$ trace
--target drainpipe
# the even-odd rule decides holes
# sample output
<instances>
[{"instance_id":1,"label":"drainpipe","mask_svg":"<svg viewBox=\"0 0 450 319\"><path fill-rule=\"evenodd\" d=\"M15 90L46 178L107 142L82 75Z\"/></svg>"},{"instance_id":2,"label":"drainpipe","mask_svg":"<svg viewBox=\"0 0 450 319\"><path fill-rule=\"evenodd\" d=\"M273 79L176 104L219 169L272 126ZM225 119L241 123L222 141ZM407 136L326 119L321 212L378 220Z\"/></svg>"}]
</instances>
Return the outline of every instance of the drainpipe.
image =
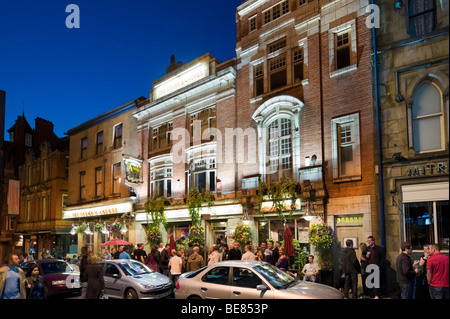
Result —
<instances>
[{"instance_id":1,"label":"drainpipe","mask_svg":"<svg viewBox=\"0 0 450 319\"><path fill-rule=\"evenodd\" d=\"M386 242L385 227L385 213L384 206L385 208L384 187L383 165L382 162L382 122L380 104L378 88L378 74L377 55L376 32L375 23L372 27L373 49L373 53L374 61L373 59L374 71L374 82L376 110L377 144L378 170L379 198L380 216L381 246L385 252L386 251L385 242ZM372 6L375 6L374 0L371 0Z\"/></svg>"}]
</instances>

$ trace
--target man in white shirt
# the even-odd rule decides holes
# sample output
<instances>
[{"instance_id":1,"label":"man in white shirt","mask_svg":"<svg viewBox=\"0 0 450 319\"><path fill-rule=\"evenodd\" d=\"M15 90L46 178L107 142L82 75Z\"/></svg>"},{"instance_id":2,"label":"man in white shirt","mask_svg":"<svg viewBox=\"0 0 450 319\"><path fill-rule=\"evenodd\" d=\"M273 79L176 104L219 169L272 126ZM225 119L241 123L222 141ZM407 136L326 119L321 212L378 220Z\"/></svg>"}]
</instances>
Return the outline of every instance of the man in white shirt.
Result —
<instances>
[{"instance_id":1,"label":"man in white shirt","mask_svg":"<svg viewBox=\"0 0 450 319\"><path fill-rule=\"evenodd\" d=\"M221 256L218 251L218 246L211 245L209 249L208 265L212 265L213 264L221 261Z\"/></svg>"},{"instance_id":2,"label":"man in white shirt","mask_svg":"<svg viewBox=\"0 0 450 319\"><path fill-rule=\"evenodd\" d=\"M251 247L250 245L246 245L245 248L245 252L242 257L242 260L250 261L254 261L256 257L251 251Z\"/></svg>"},{"instance_id":3,"label":"man in white shirt","mask_svg":"<svg viewBox=\"0 0 450 319\"><path fill-rule=\"evenodd\" d=\"M178 255L176 250L172 248L171 254L172 252L172 258L170 258L168 265L169 270L170 268L170 274L172 278L173 283L175 286L178 279L182 272L182 260Z\"/></svg>"},{"instance_id":4,"label":"man in white shirt","mask_svg":"<svg viewBox=\"0 0 450 319\"><path fill-rule=\"evenodd\" d=\"M304 281L310 281L315 282L318 274L319 274L319 268L318 264L314 262L314 256L310 255L308 258L308 263L304 267L302 271L302 272L304 275Z\"/></svg>"}]
</instances>

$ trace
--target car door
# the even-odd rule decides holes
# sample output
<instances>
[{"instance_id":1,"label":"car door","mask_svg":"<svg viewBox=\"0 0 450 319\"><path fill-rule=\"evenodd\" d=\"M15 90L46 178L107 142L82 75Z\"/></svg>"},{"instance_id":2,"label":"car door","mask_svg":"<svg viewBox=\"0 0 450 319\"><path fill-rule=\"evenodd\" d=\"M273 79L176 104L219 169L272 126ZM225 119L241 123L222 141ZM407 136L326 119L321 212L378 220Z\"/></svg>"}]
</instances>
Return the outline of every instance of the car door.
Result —
<instances>
[{"instance_id":1,"label":"car door","mask_svg":"<svg viewBox=\"0 0 450 319\"><path fill-rule=\"evenodd\" d=\"M256 273L252 270L248 268L242 267L233 267L232 274L232 280L231 299L273 299L274 292L266 282ZM260 289L264 286L267 289Z\"/></svg>"},{"instance_id":2,"label":"car door","mask_svg":"<svg viewBox=\"0 0 450 319\"><path fill-rule=\"evenodd\" d=\"M117 267L117 266L111 263L105 263L104 266L104 276L103 274L105 285L105 290L108 296L118 298L123 298L121 280L122 275L121 275L120 271Z\"/></svg>"},{"instance_id":3,"label":"car door","mask_svg":"<svg viewBox=\"0 0 450 319\"><path fill-rule=\"evenodd\" d=\"M211 269L201 277L198 294L204 299L230 299L230 293L231 289L230 280L230 268L226 266L218 266Z\"/></svg>"}]
</instances>

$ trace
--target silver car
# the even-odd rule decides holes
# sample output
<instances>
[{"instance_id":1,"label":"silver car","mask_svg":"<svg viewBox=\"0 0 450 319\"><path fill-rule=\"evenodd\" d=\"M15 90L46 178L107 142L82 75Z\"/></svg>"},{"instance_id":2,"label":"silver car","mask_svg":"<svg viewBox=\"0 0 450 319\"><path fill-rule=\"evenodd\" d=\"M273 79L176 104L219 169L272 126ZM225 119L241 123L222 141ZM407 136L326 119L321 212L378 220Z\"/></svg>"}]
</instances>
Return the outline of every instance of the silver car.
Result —
<instances>
[{"instance_id":1,"label":"silver car","mask_svg":"<svg viewBox=\"0 0 450 319\"><path fill-rule=\"evenodd\" d=\"M338 290L332 287L321 284L302 281L287 274L276 267L268 263L256 261L225 261L210 265L195 272L182 274L176 284L175 295L175 299L293 299L343 299L344 297Z\"/></svg>"},{"instance_id":2,"label":"silver car","mask_svg":"<svg viewBox=\"0 0 450 319\"><path fill-rule=\"evenodd\" d=\"M169 296L173 291L173 283L168 277L154 271L144 264L134 260L124 259L101 261L100 264L103 268L103 273L105 285L105 291L108 297L124 299L157 299Z\"/></svg>"}]
</instances>

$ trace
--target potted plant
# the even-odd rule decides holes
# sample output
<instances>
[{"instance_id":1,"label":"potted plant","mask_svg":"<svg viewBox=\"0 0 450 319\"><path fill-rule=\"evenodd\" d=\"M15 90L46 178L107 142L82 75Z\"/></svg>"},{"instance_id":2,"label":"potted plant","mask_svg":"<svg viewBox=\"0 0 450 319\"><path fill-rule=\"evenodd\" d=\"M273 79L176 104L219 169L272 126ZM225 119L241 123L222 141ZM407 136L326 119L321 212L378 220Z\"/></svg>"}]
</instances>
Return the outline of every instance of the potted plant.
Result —
<instances>
[{"instance_id":1,"label":"potted plant","mask_svg":"<svg viewBox=\"0 0 450 319\"><path fill-rule=\"evenodd\" d=\"M161 227L165 227L167 223L165 213L168 203L167 199L163 196L159 197L149 198L145 204L146 216L147 220L146 241L150 248L157 248L162 238L161 233ZM150 223L149 218L152 218Z\"/></svg>"},{"instance_id":2,"label":"potted plant","mask_svg":"<svg viewBox=\"0 0 450 319\"><path fill-rule=\"evenodd\" d=\"M320 270L320 276L323 283L328 285L333 286L333 262L331 250L331 246L333 242L333 230L321 220L319 222L311 225L309 231L309 243L314 246L318 254L318 263Z\"/></svg>"}]
</instances>

